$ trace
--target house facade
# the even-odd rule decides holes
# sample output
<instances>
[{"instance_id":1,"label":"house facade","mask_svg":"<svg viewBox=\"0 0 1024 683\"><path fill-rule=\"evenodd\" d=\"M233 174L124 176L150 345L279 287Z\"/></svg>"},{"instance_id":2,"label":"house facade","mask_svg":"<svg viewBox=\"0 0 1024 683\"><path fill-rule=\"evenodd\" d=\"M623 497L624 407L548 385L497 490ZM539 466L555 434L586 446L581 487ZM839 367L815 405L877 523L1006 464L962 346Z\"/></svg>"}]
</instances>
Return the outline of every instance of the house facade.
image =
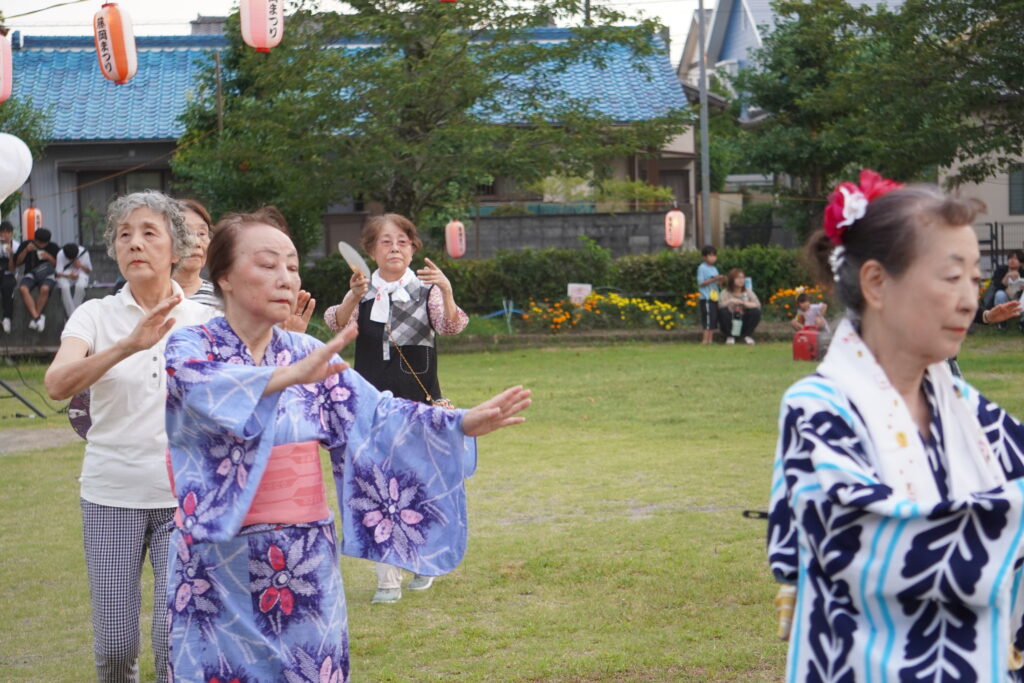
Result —
<instances>
[{"instance_id":1,"label":"house facade","mask_svg":"<svg viewBox=\"0 0 1024 683\"><path fill-rule=\"evenodd\" d=\"M102 254L104 214L107 204L117 195L141 189L174 190L169 161L185 128L178 119L191 92L201 61L210 51L227 45L222 35L137 37L138 75L122 86L103 79L97 64L93 36L28 36L15 32L12 42L14 81L13 97L30 100L35 107L50 112L53 136L42 157L35 160L31 176L23 188L23 209L32 201L43 213L43 223L57 243L76 242ZM111 263L102 258L93 260L99 269L93 281L114 281L116 274Z\"/></svg>"},{"instance_id":2,"label":"house facade","mask_svg":"<svg viewBox=\"0 0 1024 683\"><path fill-rule=\"evenodd\" d=\"M43 213L43 223L60 243L77 241L101 257L104 210L111 199L123 193L148 188L173 193L177 190L169 162L185 129L179 118L193 92L195 80L212 52L226 48L222 21L202 16L193 23L193 35L137 37L138 72L128 83L119 86L103 78L98 68L92 36L36 36L13 34L14 96L52 113L53 137L41 158L35 160L31 177L23 188L23 209L33 202ZM644 73L632 66L625 50L610 50L604 65L578 64L559 74L566 92L593 97L596 106L617 123L625 124L687 106L669 62L667 48L655 37L662 50L645 58ZM616 178L641 180L671 187L680 205L690 202L694 194L694 147L692 131L686 131L667 144L653 159L639 155L614 161L611 171ZM366 213L344 205L324 208L325 244L339 227L348 232L358 230ZM482 205L521 200L521 194L509 181L499 178L491 188L481 188ZM530 39L545 42L568 39L570 29L552 27L531 30ZM112 281L117 274L108 262L97 275L99 281Z\"/></svg>"}]
</instances>

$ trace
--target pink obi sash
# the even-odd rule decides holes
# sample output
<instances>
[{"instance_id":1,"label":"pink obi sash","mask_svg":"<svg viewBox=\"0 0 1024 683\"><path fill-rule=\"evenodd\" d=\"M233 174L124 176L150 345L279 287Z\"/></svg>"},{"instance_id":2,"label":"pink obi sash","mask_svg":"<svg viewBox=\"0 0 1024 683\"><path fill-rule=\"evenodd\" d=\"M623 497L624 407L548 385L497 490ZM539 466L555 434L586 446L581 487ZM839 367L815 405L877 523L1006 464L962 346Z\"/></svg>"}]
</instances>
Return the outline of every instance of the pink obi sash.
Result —
<instances>
[{"instance_id":1,"label":"pink obi sash","mask_svg":"<svg viewBox=\"0 0 1024 683\"><path fill-rule=\"evenodd\" d=\"M273 447L258 489L243 522L243 526L255 524L293 524L313 522L323 519L330 514L326 501L321 465L317 440L298 443L285 444Z\"/></svg>"},{"instance_id":2,"label":"pink obi sash","mask_svg":"<svg viewBox=\"0 0 1024 683\"><path fill-rule=\"evenodd\" d=\"M279 524L284 525L315 522L328 517L330 512L326 502L323 478L317 441L304 442L278 445L272 448L266 468L242 526L257 524ZM165 455L172 495L176 494L169 449ZM180 507L175 512L175 523L182 529L182 515Z\"/></svg>"}]
</instances>

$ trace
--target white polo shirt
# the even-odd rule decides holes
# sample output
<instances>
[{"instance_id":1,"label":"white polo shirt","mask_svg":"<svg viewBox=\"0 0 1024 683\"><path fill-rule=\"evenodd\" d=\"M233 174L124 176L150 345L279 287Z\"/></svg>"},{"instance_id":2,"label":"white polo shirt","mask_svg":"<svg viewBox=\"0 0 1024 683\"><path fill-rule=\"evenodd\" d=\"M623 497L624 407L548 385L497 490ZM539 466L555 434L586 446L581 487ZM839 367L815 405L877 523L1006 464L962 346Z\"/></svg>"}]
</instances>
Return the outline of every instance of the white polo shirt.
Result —
<instances>
[{"instance_id":1,"label":"white polo shirt","mask_svg":"<svg viewBox=\"0 0 1024 683\"><path fill-rule=\"evenodd\" d=\"M90 410L92 425L88 433L81 479L80 497L90 502L104 506L148 509L176 507L176 499L171 495L165 461L167 442L165 427L166 377L164 350L168 335L150 349L138 352L116 364L91 387ZM86 341L91 354L107 349L128 335L145 314L131 294L130 285L126 284L117 294L85 302L75 310L62 332L61 339L72 337ZM176 320L173 329L204 323L218 313L209 307L185 299L169 313ZM182 295L181 286L172 281L174 292Z\"/></svg>"}]
</instances>

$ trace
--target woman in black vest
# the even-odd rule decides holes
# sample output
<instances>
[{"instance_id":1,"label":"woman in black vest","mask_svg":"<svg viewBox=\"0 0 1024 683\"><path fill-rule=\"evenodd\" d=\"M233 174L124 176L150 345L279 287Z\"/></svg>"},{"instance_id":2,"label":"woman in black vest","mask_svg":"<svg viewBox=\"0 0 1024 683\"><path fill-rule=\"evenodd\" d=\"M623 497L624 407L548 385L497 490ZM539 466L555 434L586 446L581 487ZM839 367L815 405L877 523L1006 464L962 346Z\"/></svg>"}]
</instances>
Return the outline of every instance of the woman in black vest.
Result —
<instances>
[{"instance_id":1,"label":"woman in black vest","mask_svg":"<svg viewBox=\"0 0 1024 683\"><path fill-rule=\"evenodd\" d=\"M324 315L326 324L336 332L348 325L358 325L354 368L379 390L392 392L394 396L422 402L435 401L442 396L438 380L434 334L457 334L465 328L469 317L456 305L450 283L441 270L429 259L425 259L425 267L414 273L410 268L413 255L422 245L414 224L403 216L391 213L369 218L363 230L362 245L378 266L368 279L358 271L350 278L350 290L340 304L327 309ZM372 603L393 603L401 598L401 569L377 562L378 587ZM417 575L407 584L411 590L424 590L430 587L433 577Z\"/></svg>"}]
</instances>

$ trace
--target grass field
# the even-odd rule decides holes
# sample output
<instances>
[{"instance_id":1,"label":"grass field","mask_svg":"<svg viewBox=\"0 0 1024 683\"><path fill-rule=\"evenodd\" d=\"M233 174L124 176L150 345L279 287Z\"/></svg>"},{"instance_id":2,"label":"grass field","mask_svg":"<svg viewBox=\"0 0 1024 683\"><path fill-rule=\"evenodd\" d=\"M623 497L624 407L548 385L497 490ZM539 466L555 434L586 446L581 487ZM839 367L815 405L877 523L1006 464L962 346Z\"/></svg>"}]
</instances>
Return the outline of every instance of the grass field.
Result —
<instances>
[{"instance_id":1,"label":"grass field","mask_svg":"<svg viewBox=\"0 0 1024 683\"><path fill-rule=\"evenodd\" d=\"M442 385L459 406L469 406L512 383L524 383L536 391L527 424L481 439L479 472L469 481L471 534L468 554L460 567L425 593L409 593L397 605L369 605L375 582L369 564L346 558L341 562L349 604L353 681L505 680L548 681L779 681L785 647L773 637L772 585L764 557L764 522L742 518L741 511L766 507L779 397L787 385L814 366L791 361L788 344L707 348L692 344L631 344L592 348L574 347L568 336L559 347L495 353L451 354L441 359ZM76 480L83 448L80 442L0 455L0 644L0 681L86 681L92 679L90 619L82 554ZM960 360L968 379L1016 415L1024 415L1024 371L1020 335L971 336ZM65 426L65 418L13 419L13 400L0 401L0 434ZM21 369L29 384L38 384L43 369ZM148 645L142 660L144 681L153 677ZM12 368L0 367L0 377L22 386Z\"/></svg>"}]
</instances>

